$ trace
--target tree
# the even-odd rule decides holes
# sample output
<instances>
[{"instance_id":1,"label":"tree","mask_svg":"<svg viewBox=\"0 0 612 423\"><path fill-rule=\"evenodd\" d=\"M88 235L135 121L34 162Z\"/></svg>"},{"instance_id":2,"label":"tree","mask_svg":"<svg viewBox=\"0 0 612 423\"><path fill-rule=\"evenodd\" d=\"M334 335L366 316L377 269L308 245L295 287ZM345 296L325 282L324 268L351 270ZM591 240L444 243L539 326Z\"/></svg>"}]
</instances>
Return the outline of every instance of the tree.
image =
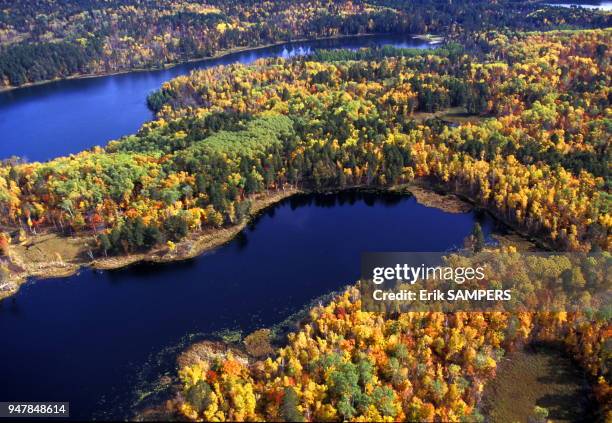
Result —
<instances>
[{"instance_id":1,"label":"tree","mask_svg":"<svg viewBox=\"0 0 612 423\"><path fill-rule=\"evenodd\" d=\"M304 416L300 412L298 408L299 403L299 399L294 389L290 387L285 387L284 392L281 409L282 416L285 421L292 422L305 422Z\"/></svg>"},{"instance_id":2,"label":"tree","mask_svg":"<svg viewBox=\"0 0 612 423\"><path fill-rule=\"evenodd\" d=\"M480 224L476 221L473 228L471 238L472 236L472 247L474 252L478 252L482 251L485 245L485 240L483 232Z\"/></svg>"},{"instance_id":3,"label":"tree","mask_svg":"<svg viewBox=\"0 0 612 423\"><path fill-rule=\"evenodd\" d=\"M188 402L198 414L202 414L212 403L211 395L213 394L212 390L207 382L203 380L199 380L198 382L189 388L186 393L186 399Z\"/></svg>"},{"instance_id":4,"label":"tree","mask_svg":"<svg viewBox=\"0 0 612 423\"><path fill-rule=\"evenodd\" d=\"M101 233L98 237L100 248L103 252L106 257L113 247L113 245L109 237L106 233Z\"/></svg>"},{"instance_id":5,"label":"tree","mask_svg":"<svg viewBox=\"0 0 612 423\"><path fill-rule=\"evenodd\" d=\"M269 355L274 352L270 341L271 331L268 329L260 329L248 335L244 340L245 345L247 350L252 356L257 357L261 357Z\"/></svg>"},{"instance_id":6,"label":"tree","mask_svg":"<svg viewBox=\"0 0 612 423\"><path fill-rule=\"evenodd\" d=\"M537 406L535 406L533 411L533 415L529 420L530 423L544 423L548 421L548 417L549 413L547 409L543 407Z\"/></svg>"},{"instance_id":7,"label":"tree","mask_svg":"<svg viewBox=\"0 0 612 423\"><path fill-rule=\"evenodd\" d=\"M10 239L8 235L2 232L0 232L0 256L9 256L9 251L10 253L9 247L10 243Z\"/></svg>"},{"instance_id":8,"label":"tree","mask_svg":"<svg viewBox=\"0 0 612 423\"><path fill-rule=\"evenodd\" d=\"M181 240L187 235L188 231L188 224L185 218L179 215L174 215L169 217L165 220L163 225L164 229L164 232L169 240L176 242Z\"/></svg>"}]
</instances>

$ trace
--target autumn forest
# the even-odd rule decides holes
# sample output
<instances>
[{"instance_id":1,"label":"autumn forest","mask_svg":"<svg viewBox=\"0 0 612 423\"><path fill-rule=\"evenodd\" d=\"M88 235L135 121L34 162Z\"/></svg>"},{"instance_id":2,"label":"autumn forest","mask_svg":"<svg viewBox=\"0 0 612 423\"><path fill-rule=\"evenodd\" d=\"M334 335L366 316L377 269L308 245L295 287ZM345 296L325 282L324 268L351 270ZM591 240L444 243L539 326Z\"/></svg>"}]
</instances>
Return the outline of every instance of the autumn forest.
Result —
<instances>
[{"instance_id":1,"label":"autumn forest","mask_svg":"<svg viewBox=\"0 0 612 423\"><path fill-rule=\"evenodd\" d=\"M294 58L273 58L196 70L168 81L144 98L155 117L136 132L87 150L41 163L9 158L0 165L0 282L47 276L50 264L34 266L17 253L20 244L44 235L81 240L85 256L70 266L90 265L104 270L139 261L170 261L190 257L233 238L261 209L294 194L354 189L381 192L433 187L487 213L511 231L546 252L599 254L582 266L557 258L521 261L519 246L485 244L479 225L464 244L477 262L498 253L507 279L527 280L527 268L541 277L527 281L531 304L537 304L558 282L580 296L581 309L568 312L366 312L357 280L329 300L309 308L285 337L263 327L237 342L195 344L181 354L173 376L174 390L138 416L204 421L488 421L485 391L496 383L497 371L508 355L538 343L555 344L585 376L601 422L612 418L609 305L580 291L609 286L612 217L611 207L611 13L581 8L555 8L524 1L292 1L273 2L108 0L103 2L38 0L17 5L0 1L0 87L9 88L55 79L158 67L244 48L292 40L369 33L437 34L445 39L429 49L382 47L319 50ZM547 408L535 407L529 421L547 422ZM55 266L70 270L59 252Z\"/></svg>"}]
</instances>

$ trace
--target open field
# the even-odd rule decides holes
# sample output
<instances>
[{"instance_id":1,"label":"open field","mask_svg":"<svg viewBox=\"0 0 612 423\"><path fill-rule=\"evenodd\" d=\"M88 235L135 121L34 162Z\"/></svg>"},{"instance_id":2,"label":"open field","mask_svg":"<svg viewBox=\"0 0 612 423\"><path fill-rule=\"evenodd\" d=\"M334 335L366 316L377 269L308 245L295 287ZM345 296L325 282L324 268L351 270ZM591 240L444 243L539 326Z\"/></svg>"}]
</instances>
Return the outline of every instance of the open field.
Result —
<instances>
[{"instance_id":1,"label":"open field","mask_svg":"<svg viewBox=\"0 0 612 423\"><path fill-rule=\"evenodd\" d=\"M540 344L529 346L523 351L511 353L501 361L496 378L486 386L484 393L484 411L491 423L526 422L534 416L535 406L546 408L549 412L548 419L555 422L591 421L593 406L589 399L589 388L583 373L560 349L553 345Z\"/></svg>"}]
</instances>

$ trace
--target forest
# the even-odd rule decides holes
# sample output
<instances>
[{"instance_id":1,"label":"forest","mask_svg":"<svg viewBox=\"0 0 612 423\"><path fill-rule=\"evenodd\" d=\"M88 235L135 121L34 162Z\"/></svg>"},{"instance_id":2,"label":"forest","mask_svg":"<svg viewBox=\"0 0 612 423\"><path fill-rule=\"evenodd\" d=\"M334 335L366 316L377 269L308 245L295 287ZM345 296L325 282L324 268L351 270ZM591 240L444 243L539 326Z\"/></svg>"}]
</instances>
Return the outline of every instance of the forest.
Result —
<instances>
[{"instance_id":1,"label":"forest","mask_svg":"<svg viewBox=\"0 0 612 423\"><path fill-rule=\"evenodd\" d=\"M147 99L157 118L143 125L138 132L81 153L43 163L8 160L0 165L0 254L8 254L10 244L43 232L94 237L96 258L134 253L165 245L170 249L187 236L236 225L249 217L253 198L290 189L314 191L354 187L387 189L420 180L432 181L471 201L521 233L539 239L553 250L582 253L603 251L602 260L579 269L553 259L535 263L542 274L578 287L608 283L598 264L609 265L612 222L609 166L611 122L610 94L612 29L598 29L527 32L495 30L503 14L507 25L544 25L539 18L570 26L575 13L594 27L604 25L605 15L574 9L539 15L537 5L524 5L532 17L513 24L504 9L511 3L477 4L469 7L494 27L469 34L464 43L449 42L435 50L420 51L390 48L319 52L303 58L261 60L252 65L230 65L201 70L168 81ZM265 420L368 421L483 421L479 405L485 384L492 380L504 355L534 340L558 340L589 375L603 418L612 418L609 363L610 309L596 310L591 298L583 298L583 310L569 312L371 313L362 311L359 289L353 287L313 310L284 346L273 349L260 331L247 342L263 349L260 359L246 362L230 354L221 359L184 363L179 370L180 393L164 406L184 419L219 421ZM308 29L308 35L335 35L349 29L326 22L314 5L305 19L258 9L213 2L215 11L191 12L205 23L223 16L244 16L217 27L218 43L209 52L233 46L245 21L261 35L265 16L286 19L286 34L297 37L305 28L337 28L324 34ZM56 14L53 30L33 35L22 30L33 25L26 5L21 12L2 18L4 47L0 62L18 51L22 37L57 38L61 27L65 44L88 19L108 19L102 12ZM432 3L426 1L403 7L404 2L334 3L334 15L395 16ZM98 55L126 22L120 13L108 12L116 19L83 62L107 66ZM420 22L422 33L446 26L445 11L455 13L468 2L453 2ZM498 251L512 277L520 277L523 266L511 246ZM109 11L116 7L137 19L140 2L108 1ZM23 80L5 76L5 86L35 81L20 70ZM165 3L153 19L174 15L171 3ZM83 0L74 3L75 11L94 6ZM40 0L40 7L53 11L53 4ZM394 19L381 17L381 25L393 24ZM536 296L545 290L533 281ZM458 109L465 120L452 120ZM463 28L451 30L460 39ZM468 11L462 25L470 25ZM197 32L187 23L182 29ZM119 59L112 66L127 66ZM35 48L51 48L43 42Z\"/></svg>"},{"instance_id":2,"label":"forest","mask_svg":"<svg viewBox=\"0 0 612 423\"><path fill-rule=\"evenodd\" d=\"M486 421L479 406L484 386L494 379L499 362L508 354L530 342L559 340L595 381L594 393L602 406L602 416L609 416L612 397L606 362L609 358L604 339L609 331L609 315L574 312L479 312L475 311L387 313L363 312L361 291L354 286L327 304L313 308L299 330L289 335L287 345L269 354L270 334L264 330L255 332L244 340L250 355L260 358L245 362L239 352L210 360L189 356L183 360L179 373L182 389L179 395L165 404L165 408L191 420L216 421L407 421L479 422ZM529 262L514 251L482 253L495 254L499 264L507 268L509 278L520 278L522 268L531 266L537 273L558 281L563 272L573 268L560 265L563 259L552 257ZM545 416L535 414L533 421L546 421ZM603 272L593 278L605 278ZM602 260L610 262L608 254Z\"/></svg>"},{"instance_id":3,"label":"forest","mask_svg":"<svg viewBox=\"0 0 612 423\"><path fill-rule=\"evenodd\" d=\"M50 80L85 75L98 75L138 69L159 67L192 59L209 57L236 48L252 47L299 39L373 33L407 33L411 34L442 33L453 39L467 43L473 30L503 29L520 30L611 26L611 16L586 9L552 8L536 2L503 0L498 2L460 0L456 1L424 0L409 2L390 0L345 0L337 2L328 0L286 0L273 2L213 0L207 2L174 0L107 0L103 2L86 0L55 1L51 0L21 1L0 0L0 89Z\"/></svg>"},{"instance_id":4,"label":"forest","mask_svg":"<svg viewBox=\"0 0 612 423\"><path fill-rule=\"evenodd\" d=\"M591 30L518 35L511 39L500 33L483 33L479 42L488 45L487 61L480 61L453 45L416 56L411 50L399 55L395 49L354 52L324 52L297 60L267 59L252 66L234 65L203 70L166 82L148 101L158 112L157 119L143 125L139 132L89 151L43 163L6 162L0 169L0 208L4 225L32 233L49 230L65 233L93 233L103 255L143 251L160 242L180 240L190 232L231 225L248 215L252 195L295 187L305 190L364 186L387 187L424 178L435 179L451 191L466 196L507 223L560 249L575 251L610 250L610 183L609 52L610 30ZM456 126L430 114L459 106L481 120ZM367 57L389 55L373 62Z\"/></svg>"}]
</instances>

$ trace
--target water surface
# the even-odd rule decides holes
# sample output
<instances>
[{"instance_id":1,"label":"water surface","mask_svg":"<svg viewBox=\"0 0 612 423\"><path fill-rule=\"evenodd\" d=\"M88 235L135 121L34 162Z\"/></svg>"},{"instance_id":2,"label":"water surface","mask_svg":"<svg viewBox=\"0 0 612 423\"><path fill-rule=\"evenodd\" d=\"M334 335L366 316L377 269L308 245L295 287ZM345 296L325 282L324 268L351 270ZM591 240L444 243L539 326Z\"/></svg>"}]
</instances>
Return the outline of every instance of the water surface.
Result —
<instances>
[{"instance_id":1,"label":"water surface","mask_svg":"<svg viewBox=\"0 0 612 423\"><path fill-rule=\"evenodd\" d=\"M0 93L0 160L16 155L31 161L41 161L82 151L97 145L105 145L108 141L135 132L145 122L152 118L152 112L146 108L146 98L149 93L159 88L163 82L196 69L235 63L247 64L261 58L272 57L290 57L306 54L321 48L345 48L354 49L362 47L389 45L400 47L430 48L430 44L407 35L378 35L289 43L281 45L230 54L219 58L181 64L170 69L129 73L103 77L59 81Z\"/></svg>"},{"instance_id":2,"label":"water surface","mask_svg":"<svg viewBox=\"0 0 612 423\"><path fill-rule=\"evenodd\" d=\"M546 4L553 6L566 7L579 7L588 9L608 11L612 11L612 1L598 1L600 2L584 3L560 2L551 2Z\"/></svg>"},{"instance_id":3,"label":"water surface","mask_svg":"<svg viewBox=\"0 0 612 423\"><path fill-rule=\"evenodd\" d=\"M32 282L23 287L17 295L0 303L0 332L3 338L0 351L0 398L4 401L70 401L71 418L128 418L141 389L149 387L163 372L174 373L175 346L192 334L208 334L225 329L242 331L245 335L259 327L279 323L317 297L343 287L359 278L361 252L370 251L445 251L462 245L463 240L472 230L475 221L480 221L485 234L490 235L495 225L487 216L473 213L453 214L417 204L414 198L397 194L369 194L346 192L341 194L300 196L289 199L270 209L234 240L212 252L189 261L162 265L141 265L110 272L86 270L72 277Z\"/></svg>"}]
</instances>

